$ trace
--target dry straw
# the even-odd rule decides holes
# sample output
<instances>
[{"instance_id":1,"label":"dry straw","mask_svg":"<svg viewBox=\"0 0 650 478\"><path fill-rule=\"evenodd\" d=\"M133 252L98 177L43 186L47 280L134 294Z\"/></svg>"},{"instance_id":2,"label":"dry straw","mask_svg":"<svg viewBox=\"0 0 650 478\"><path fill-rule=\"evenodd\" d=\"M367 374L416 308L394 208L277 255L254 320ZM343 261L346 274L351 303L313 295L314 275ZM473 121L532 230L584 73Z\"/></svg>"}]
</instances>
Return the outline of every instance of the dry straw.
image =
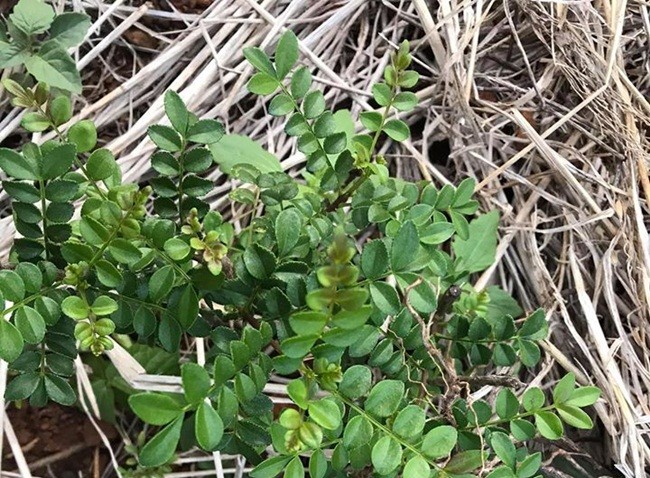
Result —
<instances>
[{"instance_id":1,"label":"dry straw","mask_svg":"<svg viewBox=\"0 0 650 478\"><path fill-rule=\"evenodd\" d=\"M64 7L87 11L97 19L78 56L87 89L76 119L92 116L118 156L126 181L146 179L153 145L144 135L149 124L163 120L162 95L168 87L179 92L190 108L202 116L222 118L229 131L249 135L280 157L286 169L297 169L303 161L292 140L282 135L282 122L263 115L264 102L250 98L244 87L251 70L243 60L242 48L249 45L271 46L286 27L299 35L303 57L325 90L330 105L342 104L357 112L368 105L368 89L387 60L389 51L402 39L410 39L423 77L418 93L423 106L405 118L416 135L402 148L384 145L384 151L398 173L409 178L426 178L440 185L469 175L478 178L477 192L485 208L498 208L504 217L497 264L478 279L478 286L496 283L512 291L529 311L539 305L547 309L552 325L552 337L545 345L546 359L532 384L550 384L566 371L574 371L582 384L592 383L602 388L604 400L597 405L601 449L596 459L613 464L627 477L644 477L650 463L650 242L649 236L650 182L648 176L650 112L650 5L643 0L503 0L382 1L378 0L216 0L201 13L182 13L165 0L135 8L124 1L74 0ZM218 461L217 472L181 472L169 477L240 476L249 469L241 458L190 453L178 460L188 466L202 460ZM6 93L1 92L0 142L19 132L20 112L10 109ZM232 209L225 195L232 185L222 180L212 196L213 205L237 220L239 211ZM6 439L21 469L11 476L29 476L9 421L3 417ZM14 232L10 215L0 219L0 257L6 258ZM91 390L78 366L86 411L97 418ZM141 46L128 40L133 31L153 41L159 47ZM430 145L448 141L451 153L448 159ZM163 385L146 377L137 386L147 390ZM282 400L283 386L271 385L278 402ZM7 367L0 365L1 391L4 387ZM187 344L186 353L196 353L196 344ZM222 175L217 169L210 175L216 180Z\"/></svg>"}]
</instances>

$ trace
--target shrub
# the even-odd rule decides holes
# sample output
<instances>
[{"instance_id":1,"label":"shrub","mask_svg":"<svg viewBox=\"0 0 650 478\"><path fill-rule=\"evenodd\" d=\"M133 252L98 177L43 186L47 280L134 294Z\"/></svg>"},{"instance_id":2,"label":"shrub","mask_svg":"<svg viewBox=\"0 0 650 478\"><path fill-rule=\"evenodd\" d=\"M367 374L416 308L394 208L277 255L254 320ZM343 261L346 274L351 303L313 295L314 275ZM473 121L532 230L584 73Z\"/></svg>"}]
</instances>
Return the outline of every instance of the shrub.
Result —
<instances>
[{"instance_id":1,"label":"shrub","mask_svg":"<svg viewBox=\"0 0 650 478\"><path fill-rule=\"evenodd\" d=\"M406 41L393 53L383 79L371 89L380 110L361 112L358 125L346 111L328 111L323 93L313 87L309 68L295 66L299 56L297 38L289 31L280 38L273 60L257 47L244 51L256 72L247 85L252 93L271 96L268 114L287 117L285 130L307 159L301 181L282 171L277 159L246 138L224 134L224 127L216 120L196 118L174 91L166 93L164 106L170 125L151 125L148 135L158 148L150 162L157 174L146 187L124 183L112 152L97 146L97 130L90 119L68 125L73 113L69 93L81 91L45 69L30 67L33 51L9 54L22 40L51 31L51 39L36 50L42 59L55 49L61 18L39 0L21 0L9 18L0 49L7 67L24 62L32 77L3 82L15 105L29 109L21 124L30 132L54 131L57 139L23 145L21 151L0 148L0 167L8 177L2 185L11 198L18 233L11 252L11 265L0 272L4 320L0 320L0 354L14 373L5 398L43 407L49 400L71 406L77 399L69 382L78 348L88 362L114 347L118 339L134 352L131 341L177 353L183 337L204 337L209 346L205 368L190 360L180 366L184 394L132 393L128 403L142 421L160 429L132 450L141 468L162 470L172 461L180 442L209 451L243 454L256 467L251 477L304 477L306 465L310 477L362 475L369 470L379 476L527 478L538 475L542 454L529 452L525 443L539 435L553 441L564 435L563 424L590 429L592 419L582 410L600 397L595 387L577 387L572 373L557 383L550 398L534 386L519 397L512 391L519 383L515 376L494 374L495 367L509 367L514 373L537 364L548 327L543 310L526 315L507 292L495 286L479 291L470 286L473 275L488 268L495 260L499 214L495 211L477 215L473 178L439 189L427 182L409 182L392 176L377 148L381 141L407 141L410 129L398 116L417 107L418 97L408 90L418 82ZM228 197L241 211L237 229L205 200L215 185L204 176L216 164L240 185ZM271 377L284 377L292 404L276 413L266 388ZM472 393L486 384L496 388L493 401L473 398Z\"/></svg>"}]
</instances>

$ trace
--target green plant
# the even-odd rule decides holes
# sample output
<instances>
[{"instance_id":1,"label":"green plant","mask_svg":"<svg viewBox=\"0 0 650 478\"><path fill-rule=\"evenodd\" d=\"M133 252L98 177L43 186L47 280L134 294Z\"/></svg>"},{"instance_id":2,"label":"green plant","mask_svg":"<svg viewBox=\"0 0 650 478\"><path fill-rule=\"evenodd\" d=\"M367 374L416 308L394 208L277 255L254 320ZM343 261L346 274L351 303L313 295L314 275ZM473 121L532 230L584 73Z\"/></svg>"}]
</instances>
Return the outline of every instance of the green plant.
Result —
<instances>
[{"instance_id":1,"label":"green plant","mask_svg":"<svg viewBox=\"0 0 650 478\"><path fill-rule=\"evenodd\" d=\"M83 13L69 12L56 15L54 9L42 0L21 0L14 8L12 13L5 22L0 22L0 68L8 68L24 64L28 72L37 80L59 89L76 93L81 93L81 79L74 60L67 52L68 48L76 46L82 42L90 25L90 18ZM30 107L31 104L17 103L18 106ZM47 32L47 38L41 37Z\"/></svg>"},{"instance_id":2,"label":"green plant","mask_svg":"<svg viewBox=\"0 0 650 478\"><path fill-rule=\"evenodd\" d=\"M371 89L379 110L361 113L359 135L349 113L327 111L323 93L313 87L308 67L294 68L299 56L297 38L289 31L280 38L273 60L257 47L244 52L257 71L247 86L254 93L273 96L267 109L274 116L288 116L285 129L308 159L302 182L282 171L276 159L245 138L226 134L218 121L197 119L174 91L165 95L165 109L170 125L152 125L148 134L159 150L150 158L157 175L145 188L121 182L119 167L109 150L98 147L94 123L84 119L61 131L72 115L69 99L39 83L3 82L16 103L32 110L22 123L30 131L54 130L58 138L41 144L25 143L21 152L0 148L0 167L9 178L2 184L12 199L16 227L23 237L13 243L11 266L0 271L0 289L5 306L0 323L0 356L15 374L7 388L6 398L43 406L48 400L70 405L77 399L69 382L78 348L98 356L113 347L116 334L175 354L183 336L206 338L208 367L187 360L180 368L184 394L130 393L129 404L140 420L159 430L130 450L142 467L165 471L179 445L244 455L256 467L253 478L270 478L282 472L288 478L308 476L365 476L369 470L380 476L525 478L537 476L542 454L529 452L525 443L539 435L552 440L563 436L563 422L578 428L591 428L591 418L582 410L600 397L596 387L577 387L572 373L559 380L550 399L535 386L519 397L511 390L518 380L491 372L496 367L532 367L541 359L537 342L547 336L547 322L541 309L526 316L511 296L495 286L479 291L471 286L472 275L489 267L495 260L499 216L496 210L479 216L472 178L440 189L427 182L412 183L393 177L375 147L387 138L399 142L409 138L409 127L396 116L417 107L417 96L408 90L418 81L406 41L392 55L383 80ZM215 163L241 184L229 197L248 208L239 232L203 199L214 186L203 176ZM294 405L275 414L265 387L272 376L288 377L287 391ZM470 393L487 384L498 388L494 402L470 398ZM97 372L102 387L112 386L111 373ZM73 219L74 202L80 202L80 219ZM154 215L146 210L151 199Z\"/></svg>"}]
</instances>

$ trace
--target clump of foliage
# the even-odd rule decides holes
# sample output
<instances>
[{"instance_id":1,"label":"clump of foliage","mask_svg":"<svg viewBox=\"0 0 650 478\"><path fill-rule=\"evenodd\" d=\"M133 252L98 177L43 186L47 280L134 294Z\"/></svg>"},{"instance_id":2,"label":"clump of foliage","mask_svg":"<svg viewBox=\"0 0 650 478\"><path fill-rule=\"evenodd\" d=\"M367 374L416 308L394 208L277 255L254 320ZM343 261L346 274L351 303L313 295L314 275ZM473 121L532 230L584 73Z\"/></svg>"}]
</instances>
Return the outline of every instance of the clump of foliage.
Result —
<instances>
[{"instance_id":1,"label":"clump of foliage","mask_svg":"<svg viewBox=\"0 0 650 478\"><path fill-rule=\"evenodd\" d=\"M495 286L475 291L470 279L495 261L499 217L496 211L478 215L472 178L440 189L425 181L414 183L393 177L376 147L381 140L405 141L410 128L398 116L417 107L418 97L408 90L418 82L406 41L393 54L382 81L371 88L378 110L361 113L358 126L347 111L329 111L306 66L295 68L299 55L297 38L289 31L281 37L272 59L260 49L250 47L244 54L257 71L247 85L254 94L273 95L267 109L272 116L287 116L285 130L308 160L300 181L282 171L277 160L246 138L226 134L218 121L195 117L175 92L165 94L165 109L170 125L151 125L148 135L159 149L150 160L156 175L147 187L123 183L113 153L97 145L97 130L90 119L68 124L73 114L69 94L79 89L26 67L36 80L4 81L15 105L29 109L22 124L30 132L53 131L57 138L40 143L26 142L20 151L0 148L0 167L7 177L2 186L11 197L17 231L9 266L1 270L0 358L9 362L13 374L5 398L41 406L50 400L70 406L77 400L70 382L78 349L89 363L120 341L133 353L141 346L177 353L183 337L204 337L208 346L206 367L188 360L180 365L184 395L129 392L129 406L142 421L159 429L128 448L140 468L129 476L163 473L180 447L241 454L256 466L252 478L305 477L359 476L450 477L527 478L537 476L542 454L529 452L526 443L537 436L558 440L564 433L563 424L590 429L592 419L582 410L600 397L595 387L577 387L572 373L556 383L551 398L534 386L518 397L513 391L517 378L493 373L496 367L534 367L541 357L537 342L547 336L547 322L541 309L526 315L509 294ZM215 164L241 184L229 195L232 201L250 207L239 231L205 201L214 184L204 176ZM14 43L19 39L16 28L28 36L50 31L52 40L57 19L40 0L21 0L6 26ZM271 377L285 377L293 405L276 412L265 388ZM471 393L486 384L498 388L493 400L473 399ZM39 22L20 21L32 14Z\"/></svg>"}]
</instances>

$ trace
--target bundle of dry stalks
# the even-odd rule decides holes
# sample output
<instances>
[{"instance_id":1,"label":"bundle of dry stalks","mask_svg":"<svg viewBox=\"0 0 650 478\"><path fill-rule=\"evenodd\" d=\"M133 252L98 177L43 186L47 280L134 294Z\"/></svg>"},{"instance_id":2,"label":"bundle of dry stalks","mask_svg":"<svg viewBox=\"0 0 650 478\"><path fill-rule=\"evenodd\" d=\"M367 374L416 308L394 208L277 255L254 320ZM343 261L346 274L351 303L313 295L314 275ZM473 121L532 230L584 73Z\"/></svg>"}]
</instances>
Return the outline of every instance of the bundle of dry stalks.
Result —
<instances>
[{"instance_id":1,"label":"bundle of dry stalks","mask_svg":"<svg viewBox=\"0 0 650 478\"><path fill-rule=\"evenodd\" d=\"M368 107L369 89L388 60L389 52L403 39L410 39L423 81L417 86L422 107L407 116L415 138L399 148L387 144L383 151L400 174L441 184L472 176L478 179L477 191L484 208L498 208L504 217L497 264L478 279L478 288L495 282L512 291L529 311L540 305L547 310L553 329L539 374L527 378L529 383L549 385L567 371L575 372L580 383L600 386L604 398L597 406L599 429L590 435L601 447L594 459L631 478L647 477L650 455L650 187L648 175L650 111L650 5L643 0L554 1L532 0L409 0L216 0L200 13L182 13L166 1L134 7L124 1L74 0L65 7L88 11L96 21L78 55L87 88L76 118L92 117L110 140L106 146L117 153L126 181L147 179L153 144L145 137L148 125L163 120L162 97L167 88L175 89L199 116L223 119L228 131L248 135L276 154L288 170L298 168L304 160L292 140L282 134L283 122L264 115L265 102L251 98L244 87L252 71L242 57L243 46L271 46L286 27L298 34L303 58L325 90L330 105L343 105L355 112ZM11 109L3 91L0 140L10 143L18 132L21 113ZM226 195L232 184L222 180L212 195L213 206L238 219ZM0 256L5 259L14 233L10 213L0 220ZM218 475L241 476L246 466L241 460L227 461L222 472L220 457L216 456ZM565 442L546 446L547 451L593 452L594 448ZM172 476L215 476L192 471Z\"/></svg>"}]
</instances>

